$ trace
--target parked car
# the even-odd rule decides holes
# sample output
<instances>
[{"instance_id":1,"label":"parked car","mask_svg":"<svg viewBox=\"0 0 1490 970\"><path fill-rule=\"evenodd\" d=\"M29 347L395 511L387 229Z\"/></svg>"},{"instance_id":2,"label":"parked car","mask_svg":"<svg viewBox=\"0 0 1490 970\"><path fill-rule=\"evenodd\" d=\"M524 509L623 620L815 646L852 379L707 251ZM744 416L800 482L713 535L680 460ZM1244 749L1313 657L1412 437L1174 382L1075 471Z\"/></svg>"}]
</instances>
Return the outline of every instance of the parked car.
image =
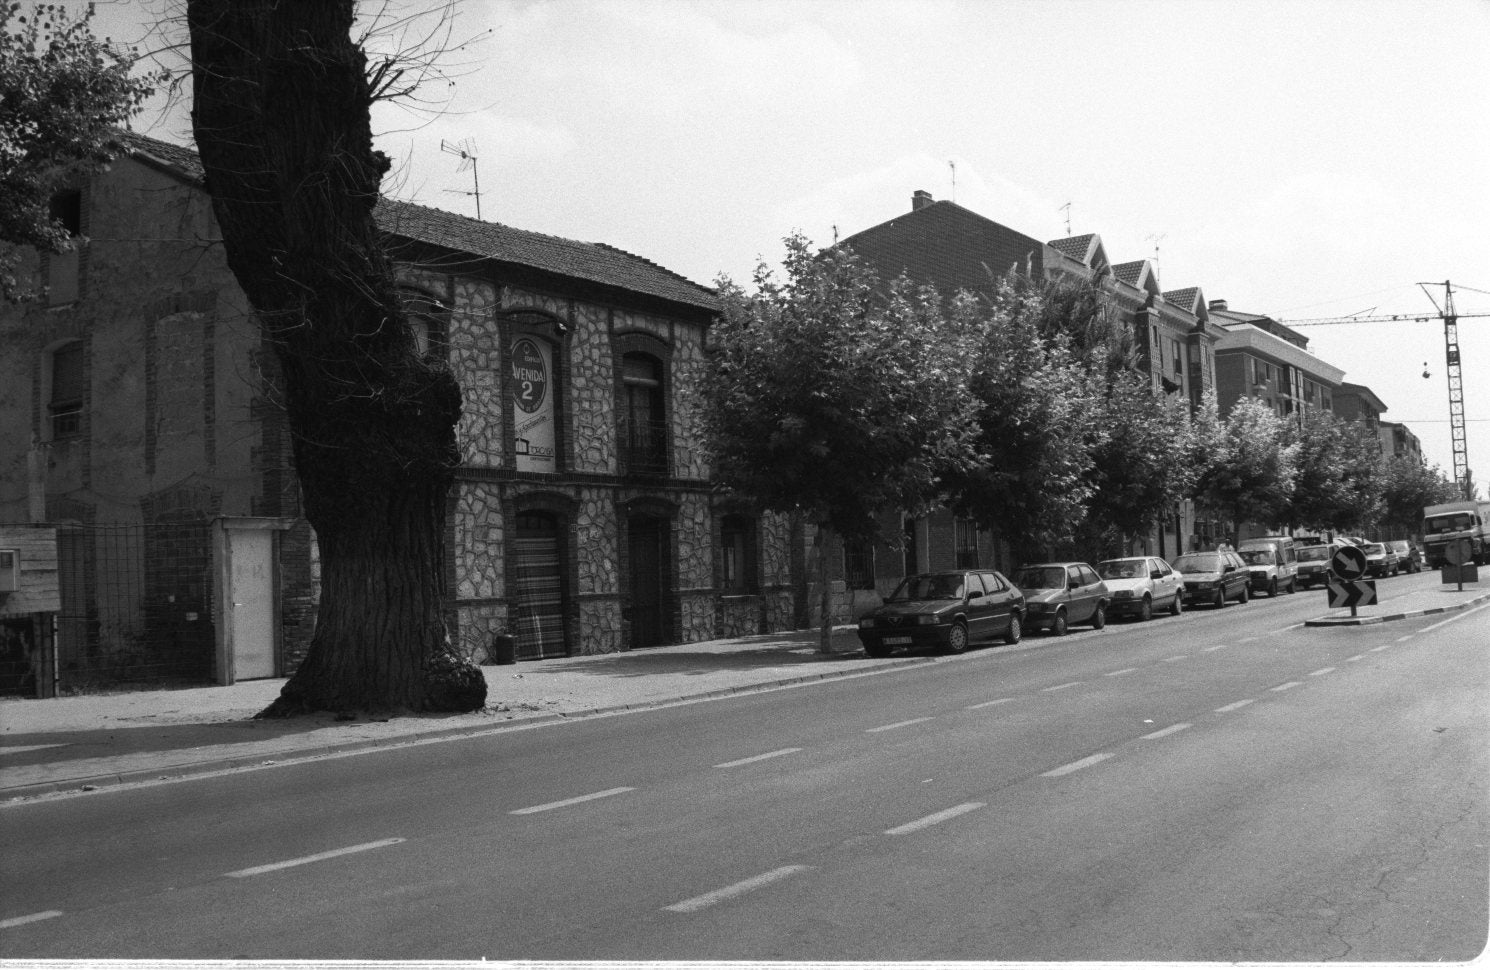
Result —
<instances>
[{"instance_id":1,"label":"parked car","mask_svg":"<svg viewBox=\"0 0 1490 970\"><path fill-rule=\"evenodd\" d=\"M1296 577L1299 587L1304 588L1327 585L1330 573L1330 559L1338 544L1329 543L1325 544L1300 547L1296 552L1298 568Z\"/></svg>"},{"instance_id":2,"label":"parked car","mask_svg":"<svg viewBox=\"0 0 1490 970\"><path fill-rule=\"evenodd\" d=\"M1368 544L1369 540L1363 537L1357 536L1339 536L1336 541L1337 544L1353 545L1358 547L1362 547Z\"/></svg>"},{"instance_id":3,"label":"parked car","mask_svg":"<svg viewBox=\"0 0 1490 970\"><path fill-rule=\"evenodd\" d=\"M1367 561L1367 574L1374 577L1381 577L1396 576L1400 570L1400 561L1398 555L1384 543L1368 543L1362 547L1366 555Z\"/></svg>"},{"instance_id":4,"label":"parked car","mask_svg":"<svg viewBox=\"0 0 1490 970\"><path fill-rule=\"evenodd\" d=\"M1264 536L1244 540L1236 550L1248 565L1252 593L1266 592L1270 597L1276 597L1281 589L1291 595L1295 590L1297 582L1297 544L1293 538L1286 536Z\"/></svg>"},{"instance_id":5,"label":"parked car","mask_svg":"<svg viewBox=\"0 0 1490 970\"><path fill-rule=\"evenodd\" d=\"M863 616L858 623L858 635L869 657L887 657L895 648L940 647L957 654L966 650L972 643L1001 636L1008 645L1021 640L1025 607L1023 594L1004 575L992 570L958 570L911 575L904 578L882 605Z\"/></svg>"},{"instance_id":6,"label":"parked car","mask_svg":"<svg viewBox=\"0 0 1490 970\"><path fill-rule=\"evenodd\" d=\"M1187 605L1203 601L1221 609L1231 598L1245 604L1249 598L1250 573L1245 562L1235 551L1219 550L1212 552L1199 552L1187 553L1177 558L1173 567L1182 574L1185 584L1184 599Z\"/></svg>"},{"instance_id":7,"label":"parked car","mask_svg":"<svg viewBox=\"0 0 1490 970\"><path fill-rule=\"evenodd\" d=\"M1421 550L1411 540L1393 540L1385 543L1388 548L1397 554L1399 561L1400 568L1411 574L1421 572L1423 560Z\"/></svg>"},{"instance_id":8,"label":"parked car","mask_svg":"<svg viewBox=\"0 0 1490 970\"><path fill-rule=\"evenodd\" d=\"M1026 609L1025 624L1030 630L1047 629L1054 635L1063 635L1071 624L1089 623L1093 629L1101 629L1105 624L1110 595L1107 585L1090 565L1080 562L1034 564L1021 567L1015 578L1015 583L1024 594Z\"/></svg>"},{"instance_id":9,"label":"parked car","mask_svg":"<svg viewBox=\"0 0 1490 970\"><path fill-rule=\"evenodd\" d=\"M1171 614L1178 615L1183 609L1183 579L1165 560L1154 557L1131 557L1104 561L1097 564L1096 571L1106 584L1111 594L1107 610L1108 616L1133 615L1144 621L1150 619L1155 609L1167 609Z\"/></svg>"}]
</instances>

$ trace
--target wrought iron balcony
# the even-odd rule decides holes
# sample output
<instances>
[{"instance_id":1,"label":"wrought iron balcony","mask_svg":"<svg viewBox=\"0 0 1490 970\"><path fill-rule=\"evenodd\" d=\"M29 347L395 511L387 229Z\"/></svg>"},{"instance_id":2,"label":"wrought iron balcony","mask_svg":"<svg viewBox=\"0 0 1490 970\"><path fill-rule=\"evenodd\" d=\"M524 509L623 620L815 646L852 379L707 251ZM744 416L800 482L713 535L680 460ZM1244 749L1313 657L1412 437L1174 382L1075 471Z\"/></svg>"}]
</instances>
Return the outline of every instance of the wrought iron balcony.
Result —
<instances>
[{"instance_id":1,"label":"wrought iron balcony","mask_svg":"<svg viewBox=\"0 0 1490 970\"><path fill-rule=\"evenodd\" d=\"M621 474L662 476L668 473L667 447L669 430L666 422L656 421L640 421L623 418L620 425L619 457Z\"/></svg>"}]
</instances>

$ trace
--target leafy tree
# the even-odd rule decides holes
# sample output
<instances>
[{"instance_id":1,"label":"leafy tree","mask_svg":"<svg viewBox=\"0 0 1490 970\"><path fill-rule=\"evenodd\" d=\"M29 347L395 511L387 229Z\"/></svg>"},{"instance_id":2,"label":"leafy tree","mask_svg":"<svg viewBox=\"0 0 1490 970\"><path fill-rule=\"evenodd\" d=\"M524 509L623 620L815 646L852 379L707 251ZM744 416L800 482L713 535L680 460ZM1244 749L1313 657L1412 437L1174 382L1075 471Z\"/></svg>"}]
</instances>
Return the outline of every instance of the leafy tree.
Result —
<instances>
[{"instance_id":1,"label":"leafy tree","mask_svg":"<svg viewBox=\"0 0 1490 970\"><path fill-rule=\"evenodd\" d=\"M1378 477L1380 454L1379 438L1364 423L1344 421L1330 413L1310 408L1302 422L1287 422L1288 438L1297 446L1295 483L1283 518L1291 524L1326 529L1336 532L1351 532L1367 529L1379 515L1380 499Z\"/></svg>"},{"instance_id":2,"label":"leafy tree","mask_svg":"<svg viewBox=\"0 0 1490 970\"><path fill-rule=\"evenodd\" d=\"M958 317L947 315L935 291L913 289L903 278L886 286L850 252L835 248L815 255L802 235L786 238L785 281L778 281L763 264L756 270L751 294L724 278L719 281L723 315L710 331L716 347L706 388L706 420L715 475L723 484L768 511L798 513L816 525L822 596L821 651L828 651L831 615L825 553L828 536L874 538L879 511L912 511L925 507L938 493L942 474L966 461L972 407L967 394L968 356Z\"/></svg>"},{"instance_id":3,"label":"leafy tree","mask_svg":"<svg viewBox=\"0 0 1490 970\"><path fill-rule=\"evenodd\" d=\"M1419 459L1405 455L1395 456L1387 461L1381 474L1380 492L1382 505L1381 525L1394 536L1418 535L1422 525L1423 509L1428 506L1455 501L1461 497L1461 492L1438 465L1427 466Z\"/></svg>"},{"instance_id":4,"label":"leafy tree","mask_svg":"<svg viewBox=\"0 0 1490 970\"><path fill-rule=\"evenodd\" d=\"M1298 444L1290 441L1284 421L1264 402L1246 398L1234 405L1224 421L1214 417L1214 401L1208 402L1197 419L1195 455L1197 475L1191 495L1204 510L1229 521L1233 533L1242 522L1252 521L1270 525L1285 519L1297 471Z\"/></svg>"},{"instance_id":5,"label":"leafy tree","mask_svg":"<svg viewBox=\"0 0 1490 970\"><path fill-rule=\"evenodd\" d=\"M1100 411L1103 388L1072 352L1070 336L1051 323L1048 291L1040 284L1020 277L1005 277L987 299L959 296L959 314L974 313L978 321L972 352L970 389L977 408L974 422L976 462L948 477L949 495L954 508L1004 537L1017 561L1027 561L1074 537L1096 488L1090 478L1095 450L1107 441L1105 427L1095 417Z\"/></svg>"},{"instance_id":6,"label":"leafy tree","mask_svg":"<svg viewBox=\"0 0 1490 970\"><path fill-rule=\"evenodd\" d=\"M114 134L154 91L163 74L131 75L138 55L96 38L91 31L92 7L76 19L60 4L35 4L27 14L20 2L5 3L0 31L0 300L17 301L38 296L30 284L17 276L21 246L62 253L74 245L63 222L51 213L50 200L68 179L107 163L120 152Z\"/></svg>"},{"instance_id":7,"label":"leafy tree","mask_svg":"<svg viewBox=\"0 0 1490 970\"><path fill-rule=\"evenodd\" d=\"M187 8L194 92L193 126L229 265L255 310L276 357L306 517L316 531L322 556L321 604L308 656L263 717L319 710L466 710L480 707L486 697L483 674L456 654L449 642L443 616L446 501L458 460L455 432L462 396L453 375L435 356L420 357L397 292L393 268L371 214L390 160L372 148L369 108L397 76L385 59L370 65L363 48L352 40L354 0L285 3L280 0L189 0Z\"/></svg>"}]
</instances>

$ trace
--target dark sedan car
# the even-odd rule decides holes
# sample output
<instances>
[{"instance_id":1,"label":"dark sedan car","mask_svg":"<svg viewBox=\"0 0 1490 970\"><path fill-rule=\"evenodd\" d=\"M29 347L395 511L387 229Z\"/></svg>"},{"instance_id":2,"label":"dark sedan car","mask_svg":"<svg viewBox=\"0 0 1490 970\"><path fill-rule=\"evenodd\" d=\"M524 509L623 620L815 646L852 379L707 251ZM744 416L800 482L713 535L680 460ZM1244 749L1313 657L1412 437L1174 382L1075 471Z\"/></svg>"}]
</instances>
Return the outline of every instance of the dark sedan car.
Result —
<instances>
[{"instance_id":1,"label":"dark sedan car","mask_svg":"<svg viewBox=\"0 0 1490 970\"><path fill-rule=\"evenodd\" d=\"M989 570L960 570L912 575L904 578L883 604L859 619L858 634L868 656L887 657L895 648L939 647L955 653L965 651L973 642L1001 636L1007 644L1018 643L1022 635L1025 597L1000 573Z\"/></svg>"},{"instance_id":2,"label":"dark sedan car","mask_svg":"<svg viewBox=\"0 0 1490 970\"><path fill-rule=\"evenodd\" d=\"M1422 568L1422 555L1417 546L1411 540L1393 540L1385 543L1388 549L1397 555L1400 568L1409 573L1419 573Z\"/></svg>"},{"instance_id":3,"label":"dark sedan car","mask_svg":"<svg viewBox=\"0 0 1490 970\"><path fill-rule=\"evenodd\" d=\"M1224 607L1227 601L1233 598L1244 604L1249 600L1250 573L1246 562L1234 551L1220 551L1186 553L1174 561L1174 568L1183 574L1185 582L1185 600L1187 604L1208 603L1218 608Z\"/></svg>"}]
</instances>

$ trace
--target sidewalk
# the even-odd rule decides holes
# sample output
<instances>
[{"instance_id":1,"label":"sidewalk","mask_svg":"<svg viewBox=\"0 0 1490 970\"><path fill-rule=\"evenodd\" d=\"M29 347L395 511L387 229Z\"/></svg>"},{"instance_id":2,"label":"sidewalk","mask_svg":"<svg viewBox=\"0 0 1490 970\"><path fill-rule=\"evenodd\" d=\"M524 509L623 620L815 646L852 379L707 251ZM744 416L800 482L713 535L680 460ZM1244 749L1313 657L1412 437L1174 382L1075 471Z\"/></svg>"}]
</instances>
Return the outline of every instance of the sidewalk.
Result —
<instances>
[{"instance_id":1,"label":"sidewalk","mask_svg":"<svg viewBox=\"0 0 1490 970\"><path fill-rule=\"evenodd\" d=\"M247 681L233 685L92 695L43 700L0 700L0 801L256 767L300 759L509 729L570 717L595 716L770 687L864 674L937 661L936 655L920 654L873 660L864 656L853 627L835 627L830 657L817 654L817 629L643 649L620 653L482 667L488 684L487 706L479 712L340 721L332 714L260 722L251 719L278 696L285 679Z\"/></svg>"},{"instance_id":2,"label":"sidewalk","mask_svg":"<svg viewBox=\"0 0 1490 970\"><path fill-rule=\"evenodd\" d=\"M251 718L278 696L285 679L250 681L230 686L104 694L45 700L0 700L0 801L150 782L536 725L566 718L601 715L826 679L879 673L892 669L953 659L933 654L910 654L875 660L864 655L852 626L834 629L831 656L818 655L816 629L652 648L621 653L482 667L488 683L487 707L476 713L339 721L332 714L258 722ZM1383 605L1360 608L1356 619L1341 609L1306 622L1305 626L1353 626L1465 609L1490 601L1486 586L1436 585L1398 592L1389 582L1379 587L1388 600ZM1047 638L1034 635L1017 649L1034 649ZM1325 594L1314 590L1300 595L1318 597L1322 608Z\"/></svg>"}]
</instances>

